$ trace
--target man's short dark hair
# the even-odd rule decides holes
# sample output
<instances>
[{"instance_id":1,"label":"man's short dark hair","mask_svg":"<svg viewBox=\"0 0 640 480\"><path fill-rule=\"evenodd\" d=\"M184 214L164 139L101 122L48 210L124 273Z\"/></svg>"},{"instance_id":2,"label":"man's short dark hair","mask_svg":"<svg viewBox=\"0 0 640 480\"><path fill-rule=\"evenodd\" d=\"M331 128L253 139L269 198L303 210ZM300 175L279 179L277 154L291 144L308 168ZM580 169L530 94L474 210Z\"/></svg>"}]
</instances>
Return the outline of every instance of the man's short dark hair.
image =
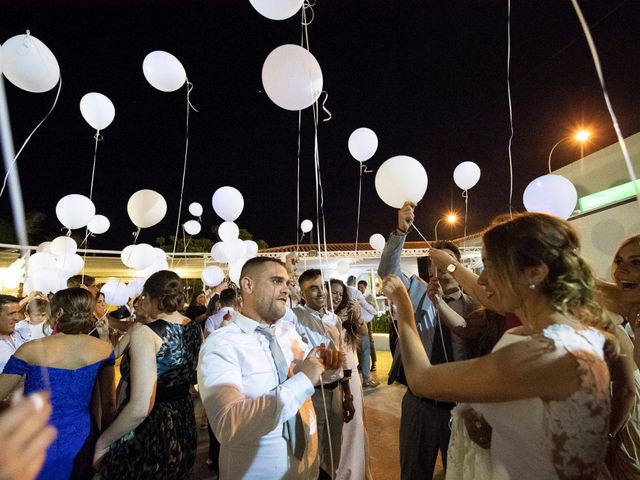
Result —
<instances>
[{"instance_id":1,"label":"man's short dark hair","mask_svg":"<svg viewBox=\"0 0 640 480\"><path fill-rule=\"evenodd\" d=\"M19 299L15 297L10 295L0 294L0 309L4 308L6 305L15 303L19 303Z\"/></svg>"},{"instance_id":2,"label":"man's short dark hair","mask_svg":"<svg viewBox=\"0 0 640 480\"><path fill-rule=\"evenodd\" d=\"M318 269L308 269L301 274L298 279L298 283L302 289L302 286L305 282L314 280L322 275L320 270Z\"/></svg>"},{"instance_id":3,"label":"man's short dark hair","mask_svg":"<svg viewBox=\"0 0 640 480\"><path fill-rule=\"evenodd\" d=\"M355 284L356 277L354 275L350 275L347 280L347 285L352 286L354 284Z\"/></svg>"},{"instance_id":4,"label":"man's short dark hair","mask_svg":"<svg viewBox=\"0 0 640 480\"><path fill-rule=\"evenodd\" d=\"M367 288L368 284L365 280L362 280L358 281L357 285L360 286L360 285L364 285L365 289Z\"/></svg>"},{"instance_id":5,"label":"man's short dark hair","mask_svg":"<svg viewBox=\"0 0 640 480\"><path fill-rule=\"evenodd\" d=\"M275 258L261 256L257 256L246 261L243 266L241 270L240 278L251 275L259 267L261 267L267 263L276 263L282 266L286 269L286 264L283 262Z\"/></svg>"},{"instance_id":6,"label":"man's short dark hair","mask_svg":"<svg viewBox=\"0 0 640 480\"><path fill-rule=\"evenodd\" d=\"M80 275L75 275L67 279L67 288L78 288L84 285L88 287L93 286L96 282L94 276L78 274Z\"/></svg>"},{"instance_id":7,"label":"man's short dark hair","mask_svg":"<svg viewBox=\"0 0 640 480\"><path fill-rule=\"evenodd\" d=\"M437 240L431 244L433 248L442 249L447 249L453 252L456 258L460 263L461 259L461 256L459 248L456 244L449 240Z\"/></svg>"},{"instance_id":8,"label":"man's short dark hair","mask_svg":"<svg viewBox=\"0 0 640 480\"><path fill-rule=\"evenodd\" d=\"M221 291L220 296L220 302L221 306L230 306L235 304L237 300L237 294L235 289L231 288L228 288Z\"/></svg>"}]
</instances>

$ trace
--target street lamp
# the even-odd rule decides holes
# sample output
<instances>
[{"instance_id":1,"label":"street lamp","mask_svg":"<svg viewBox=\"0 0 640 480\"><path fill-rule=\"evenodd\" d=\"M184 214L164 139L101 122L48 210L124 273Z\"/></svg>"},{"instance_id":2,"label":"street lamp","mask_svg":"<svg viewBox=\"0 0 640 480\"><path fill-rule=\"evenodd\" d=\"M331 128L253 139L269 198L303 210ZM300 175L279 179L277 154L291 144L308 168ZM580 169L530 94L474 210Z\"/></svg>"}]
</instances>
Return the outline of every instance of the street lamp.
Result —
<instances>
[{"instance_id":1,"label":"street lamp","mask_svg":"<svg viewBox=\"0 0 640 480\"><path fill-rule=\"evenodd\" d=\"M579 143L581 147L581 153L580 158L584 157L583 156L584 148L584 144L590 137L591 133L585 129L581 129L573 135L567 136L559 140L551 149L549 153L548 160L548 166L549 174L553 173L552 172L551 167L551 162L552 154L556 147L561 143L569 139L573 139Z\"/></svg>"},{"instance_id":2,"label":"street lamp","mask_svg":"<svg viewBox=\"0 0 640 480\"><path fill-rule=\"evenodd\" d=\"M435 241L439 240L438 239L438 236L437 229L440 222L445 221L450 225L452 225L456 223L458 219L457 215L453 213L449 213L444 217L438 220L435 225L434 229L434 233Z\"/></svg>"}]
</instances>

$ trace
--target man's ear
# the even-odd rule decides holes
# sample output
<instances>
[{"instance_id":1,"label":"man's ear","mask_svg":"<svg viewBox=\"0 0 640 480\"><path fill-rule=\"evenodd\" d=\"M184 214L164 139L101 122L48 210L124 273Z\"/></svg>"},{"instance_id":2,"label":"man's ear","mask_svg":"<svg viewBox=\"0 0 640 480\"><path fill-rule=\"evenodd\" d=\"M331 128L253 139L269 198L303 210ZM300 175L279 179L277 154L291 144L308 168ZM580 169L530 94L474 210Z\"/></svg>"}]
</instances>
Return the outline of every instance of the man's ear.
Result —
<instances>
[{"instance_id":1,"label":"man's ear","mask_svg":"<svg viewBox=\"0 0 640 480\"><path fill-rule=\"evenodd\" d=\"M255 283L251 277L245 276L246 277L242 277L239 281L240 291L243 292L252 293L255 286Z\"/></svg>"}]
</instances>

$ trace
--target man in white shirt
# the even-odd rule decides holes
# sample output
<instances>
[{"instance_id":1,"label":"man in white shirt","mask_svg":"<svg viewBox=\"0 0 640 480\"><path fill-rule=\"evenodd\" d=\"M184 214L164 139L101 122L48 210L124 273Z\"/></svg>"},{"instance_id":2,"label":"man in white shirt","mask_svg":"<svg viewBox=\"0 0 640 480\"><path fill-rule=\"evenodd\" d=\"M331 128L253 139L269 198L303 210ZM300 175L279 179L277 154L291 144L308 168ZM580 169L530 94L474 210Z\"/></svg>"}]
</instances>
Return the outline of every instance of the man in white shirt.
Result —
<instances>
[{"instance_id":1,"label":"man in white shirt","mask_svg":"<svg viewBox=\"0 0 640 480\"><path fill-rule=\"evenodd\" d=\"M28 335L20 331L16 331L16 324L21 320L21 309L18 299L12 296L6 295L0 295L0 373L1 373L9 359L22 344L29 340Z\"/></svg>"},{"instance_id":2,"label":"man in white shirt","mask_svg":"<svg viewBox=\"0 0 640 480\"><path fill-rule=\"evenodd\" d=\"M219 462L221 479L316 479L318 475L317 439L314 410L309 400L325 368L335 368L339 363L339 355L335 350L320 348L312 349L303 342L291 324L280 320L284 315L289 296L289 279L284 263L271 258L256 257L247 261L242 269L239 284L243 305L242 310L227 327L216 330L206 339L201 349L198 370L199 389L207 415L216 436L221 442ZM289 377L283 380L282 364L289 367Z\"/></svg>"},{"instance_id":3,"label":"man in white shirt","mask_svg":"<svg viewBox=\"0 0 640 480\"><path fill-rule=\"evenodd\" d=\"M237 306L237 294L235 290L231 288L227 288L220 292L220 301L221 307L218 312L208 317L205 323L205 338L214 331L226 325L231 322L235 313L235 309Z\"/></svg>"},{"instance_id":4,"label":"man in white shirt","mask_svg":"<svg viewBox=\"0 0 640 480\"><path fill-rule=\"evenodd\" d=\"M370 375L371 369L371 348L369 336L362 335L360 338L360 347L357 352L359 364L363 379L362 384L364 388L374 388L380 385L376 379L371 379ZM362 312L362 318L368 326L377 313L374 307L368 303L361 292L355 287L356 281L356 277L352 275L348 277L347 283L349 291L349 295L357 300Z\"/></svg>"},{"instance_id":5,"label":"man in white shirt","mask_svg":"<svg viewBox=\"0 0 640 480\"><path fill-rule=\"evenodd\" d=\"M339 466L343 423L352 421L355 411L349 384L349 378L352 373L346 366L346 355L343 355L340 371L328 371L323 374L323 387L316 387L312 400L317 415L321 478L331 478L332 468L334 474ZM287 312L286 320L291 321L302 338L308 344L315 347L325 344L343 352L342 324L339 318L325 307L327 295L323 284L320 270L310 269L302 273L298 280L302 297L305 302L305 306L298 306Z\"/></svg>"}]
</instances>

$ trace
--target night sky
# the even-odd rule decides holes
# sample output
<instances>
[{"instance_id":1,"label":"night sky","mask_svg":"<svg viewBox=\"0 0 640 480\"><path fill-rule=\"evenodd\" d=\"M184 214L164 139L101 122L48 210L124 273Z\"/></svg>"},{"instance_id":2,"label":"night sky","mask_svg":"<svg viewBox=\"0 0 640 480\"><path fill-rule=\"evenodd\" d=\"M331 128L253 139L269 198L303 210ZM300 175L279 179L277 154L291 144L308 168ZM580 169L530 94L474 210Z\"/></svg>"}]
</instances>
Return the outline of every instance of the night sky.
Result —
<instances>
[{"instance_id":1,"label":"night sky","mask_svg":"<svg viewBox=\"0 0 640 480\"><path fill-rule=\"evenodd\" d=\"M0 1L0 43L28 29L55 53L61 68L62 88L58 106L25 149L18 162L26 210L47 213L46 235L56 237L61 226L55 216L55 203L67 193L89 194L95 133L79 114L79 98L93 90L104 94L114 102L117 115L99 143L94 196L97 212L109 217L112 229L90 241L90 248L120 249L131 243L134 227L126 213L126 202L133 192L146 187L162 193L170 206L166 218L154 228L143 230L138 241L153 244L156 236L169 236L175 231L185 143L186 87L171 94L151 88L142 74L142 60L152 50L166 50L181 60L194 87L190 99L199 113L191 111L188 162L182 222L190 218L186 206L196 200L204 206L203 233L220 221L210 205L214 189L229 184L243 192L246 208L237 223L273 246L296 243L296 170L298 115L275 106L262 90L261 67L269 51L285 43L300 44L300 15L278 22L264 18L245 0L157 1ZM332 120L320 124L318 131L328 242L355 241L359 165L348 153L347 140L353 130L364 125L378 133L379 149L366 166L374 171L389 157L409 154L425 165L429 178L428 190L417 212L417 226L430 238L436 221L450 208L462 211L464 203L451 175L458 162L475 161L483 171L479 184L470 191L468 231L480 230L493 216L509 210L508 153L509 125L506 76L507 56L507 1L317 0L309 33L311 51L322 68ZM512 1L511 85L513 104L514 210L522 209L522 191L532 179L545 173L550 147L581 124L594 131L586 155L616 141L584 35L570 1ZM640 3L636 0L619 1L581 1L599 52L608 88L624 137L640 131ZM53 104L55 90L40 94L26 93L5 81L16 150ZM375 232L386 234L395 226L395 212L376 196L373 172L363 177L360 241L365 241ZM312 112L308 108L302 115L301 218L315 219ZM580 149L566 141L555 150L552 164L557 168L578 158ZM8 193L0 199L0 218L11 220ZM452 231L440 224L440 237L462 235L461 225Z\"/></svg>"}]
</instances>

